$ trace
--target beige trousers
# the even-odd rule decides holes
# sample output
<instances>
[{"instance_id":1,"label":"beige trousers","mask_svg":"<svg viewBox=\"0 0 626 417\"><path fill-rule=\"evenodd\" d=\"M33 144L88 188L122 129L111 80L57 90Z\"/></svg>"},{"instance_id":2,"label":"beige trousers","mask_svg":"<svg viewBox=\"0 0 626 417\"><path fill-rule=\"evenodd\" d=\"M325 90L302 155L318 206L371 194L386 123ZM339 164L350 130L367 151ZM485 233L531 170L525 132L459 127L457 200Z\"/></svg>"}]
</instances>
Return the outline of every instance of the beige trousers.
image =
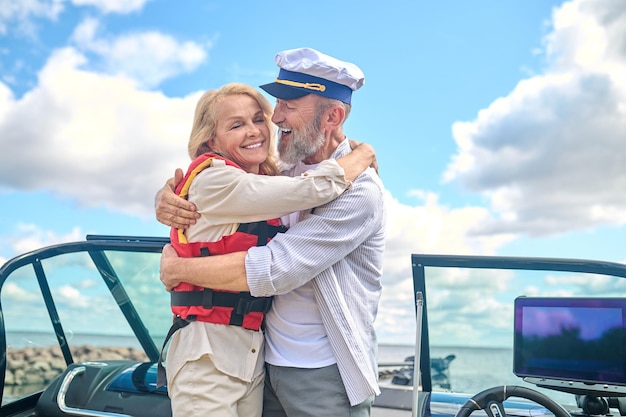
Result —
<instances>
[{"instance_id":1,"label":"beige trousers","mask_svg":"<svg viewBox=\"0 0 626 417\"><path fill-rule=\"evenodd\" d=\"M261 417L262 410L264 383L264 374L260 375L250 383L232 377L217 370L208 355L204 355L199 360L187 362L179 371L168 386L169 395L171 399L172 417Z\"/></svg>"}]
</instances>

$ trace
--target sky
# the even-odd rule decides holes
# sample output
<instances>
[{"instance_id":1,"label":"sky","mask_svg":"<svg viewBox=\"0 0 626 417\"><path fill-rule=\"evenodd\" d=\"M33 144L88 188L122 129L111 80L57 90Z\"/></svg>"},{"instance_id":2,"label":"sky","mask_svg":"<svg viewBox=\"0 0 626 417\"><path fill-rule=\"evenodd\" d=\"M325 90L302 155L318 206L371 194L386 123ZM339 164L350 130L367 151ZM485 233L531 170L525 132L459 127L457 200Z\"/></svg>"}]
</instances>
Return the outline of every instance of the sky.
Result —
<instances>
[{"instance_id":1,"label":"sky","mask_svg":"<svg viewBox=\"0 0 626 417\"><path fill-rule=\"evenodd\" d=\"M136 0L0 0L0 263L23 252L58 242L81 240L88 234L166 236L169 230L154 219L153 197L177 167L187 167L186 145L196 102L201 92L235 81L257 86L273 80L278 72L273 57L278 51L307 46L358 65L365 74L365 86L353 94L352 112L344 127L348 137L374 145L387 196L388 222L382 297L377 325L380 342L410 343L411 253L567 257L626 262L626 1L620 0L573 0L385 1L256 2Z\"/></svg>"}]
</instances>

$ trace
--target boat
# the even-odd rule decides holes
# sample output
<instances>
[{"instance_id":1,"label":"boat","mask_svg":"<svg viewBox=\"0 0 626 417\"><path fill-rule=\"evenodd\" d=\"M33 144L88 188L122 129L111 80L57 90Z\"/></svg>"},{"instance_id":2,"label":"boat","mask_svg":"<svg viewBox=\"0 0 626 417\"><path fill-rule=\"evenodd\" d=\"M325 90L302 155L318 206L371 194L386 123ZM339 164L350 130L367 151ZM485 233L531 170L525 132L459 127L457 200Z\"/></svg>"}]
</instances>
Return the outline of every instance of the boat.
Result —
<instances>
[{"instance_id":1,"label":"boat","mask_svg":"<svg viewBox=\"0 0 626 417\"><path fill-rule=\"evenodd\" d=\"M415 356L413 355L405 358L403 362L399 363L379 363L378 365L381 370L379 372L379 379L386 379L391 378L391 384L405 386L413 386ZM433 386L437 386L445 390L451 390L450 364L457 356L453 354L450 354L445 357L430 358L431 376Z\"/></svg>"},{"instance_id":2,"label":"boat","mask_svg":"<svg viewBox=\"0 0 626 417\"><path fill-rule=\"evenodd\" d=\"M414 354L392 363L380 363L382 394L375 399L373 417L463 417L486 413L491 417L552 415L556 417L626 415L626 280L626 265L603 261L549 258L411 254L414 299L405 309L414 316L415 330ZM159 282L159 258L168 238L150 237L87 235L85 240L44 247L15 257L0 267L0 416L13 417L49 416L146 417L171 416L167 387L156 388L157 361L170 323L169 297ZM565 314L571 319L556 332L540 333L539 315L556 324ZM467 352L488 349L487 360L475 360Z\"/></svg>"}]
</instances>

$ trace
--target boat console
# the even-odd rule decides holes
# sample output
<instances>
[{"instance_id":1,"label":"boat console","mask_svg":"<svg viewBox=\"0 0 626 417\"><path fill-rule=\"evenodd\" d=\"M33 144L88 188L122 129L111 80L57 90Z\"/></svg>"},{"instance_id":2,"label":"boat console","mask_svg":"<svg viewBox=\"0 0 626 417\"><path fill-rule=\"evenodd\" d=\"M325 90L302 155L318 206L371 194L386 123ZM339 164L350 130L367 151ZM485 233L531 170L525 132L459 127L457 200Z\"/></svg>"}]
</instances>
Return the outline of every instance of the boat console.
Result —
<instances>
[{"instance_id":1,"label":"boat console","mask_svg":"<svg viewBox=\"0 0 626 417\"><path fill-rule=\"evenodd\" d=\"M540 297L517 297L514 304L514 339L513 352L514 374L539 387L575 394L578 405L586 415L607 415L610 401L615 402L621 412L624 407L619 406L626 396L626 298Z\"/></svg>"},{"instance_id":2,"label":"boat console","mask_svg":"<svg viewBox=\"0 0 626 417\"><path fill-rule=\"evenodd\" d=\"M161 417L172 417L171 409L166 387L156 388L157 364L150 362L141 363L132 361L119 360L113 361L86 362L73 364L43 392L36 405L36 415L50 417L59 416L122 417L140 416Z\"/></svg>"}]
</instances>

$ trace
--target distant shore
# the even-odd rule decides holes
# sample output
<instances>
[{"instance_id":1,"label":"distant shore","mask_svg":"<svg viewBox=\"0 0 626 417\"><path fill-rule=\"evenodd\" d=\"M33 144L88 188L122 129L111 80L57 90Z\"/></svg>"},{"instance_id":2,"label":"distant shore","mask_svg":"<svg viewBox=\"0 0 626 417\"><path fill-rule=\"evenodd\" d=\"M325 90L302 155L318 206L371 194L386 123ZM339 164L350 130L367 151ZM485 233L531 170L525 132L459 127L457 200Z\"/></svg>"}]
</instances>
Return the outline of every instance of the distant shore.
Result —
<instances>
[{"instance_id":1,"label":"distant shore","mask_svg":"<svg viewBox=\"0 0 626 417\"><path fill-rule=\"evenodd\" d=\"M68 368L58 345L48 347L38 347L8 348L6 358L7 368L5 376L5 386L16 386L36 384L48 384ZM142 362L148 360L143 350L130 347L95 347L91 345L73 346L70 349L74 363L103 360L129 360Z\"/></svg>"}]
</instances>

